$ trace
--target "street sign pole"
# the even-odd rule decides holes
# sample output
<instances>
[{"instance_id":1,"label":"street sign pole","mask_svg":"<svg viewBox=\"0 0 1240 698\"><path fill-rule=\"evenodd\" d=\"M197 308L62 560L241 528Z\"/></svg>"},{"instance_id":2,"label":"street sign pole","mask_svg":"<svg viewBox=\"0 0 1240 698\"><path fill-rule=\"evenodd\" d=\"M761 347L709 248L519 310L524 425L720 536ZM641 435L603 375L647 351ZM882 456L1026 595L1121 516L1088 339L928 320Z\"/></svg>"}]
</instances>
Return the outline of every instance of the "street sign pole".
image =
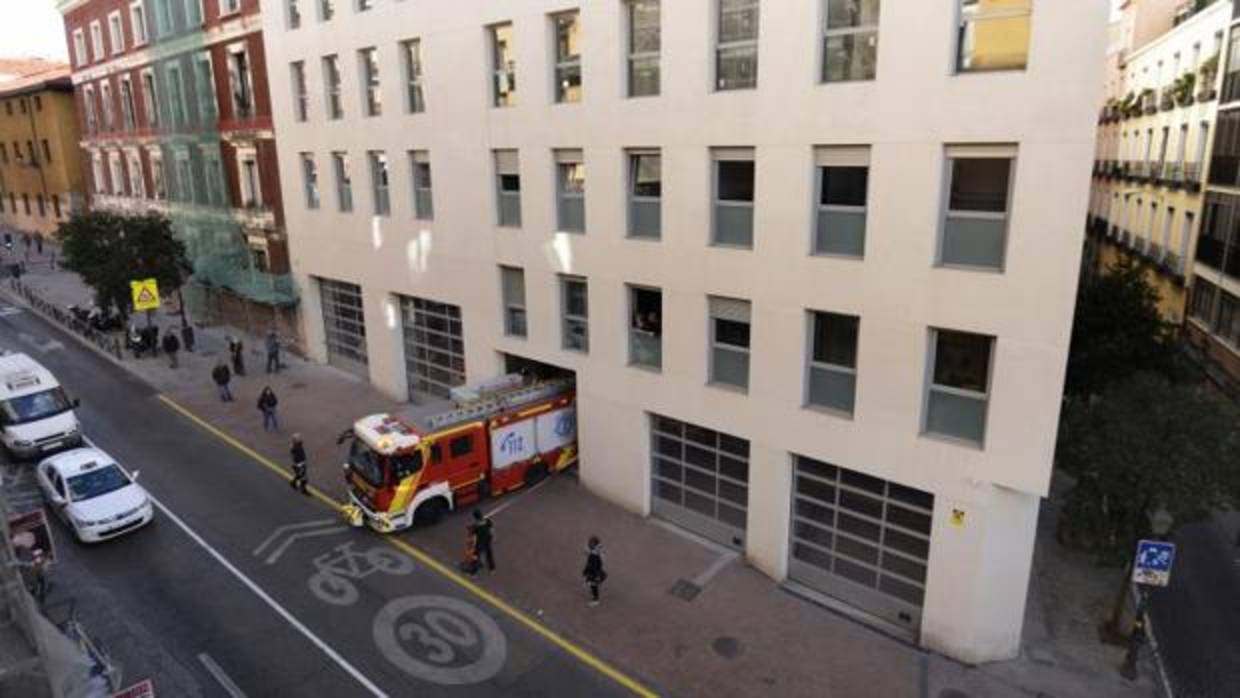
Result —
<instances>
[{"instance_id":1,"label":"street sign pole","mask_svg":"<svg viewBox=\"0 0 1240 698\"><path fill-rule=\"evenodd\" d=\"M1150 589L1154 587L1164 587L1169 584L1171 571L1175 556L1175 545L1169 542L1153 540L1140 540L1133 560L1131 581L1137 585L1138 593L1138 601L1133 626L1123 664L1120 670L1121 675L1128 680L1135 680L1138 676L1137 663L1141 646L1145 641L1147 632L1145 621Z\"/></svg>"}]
</instances>

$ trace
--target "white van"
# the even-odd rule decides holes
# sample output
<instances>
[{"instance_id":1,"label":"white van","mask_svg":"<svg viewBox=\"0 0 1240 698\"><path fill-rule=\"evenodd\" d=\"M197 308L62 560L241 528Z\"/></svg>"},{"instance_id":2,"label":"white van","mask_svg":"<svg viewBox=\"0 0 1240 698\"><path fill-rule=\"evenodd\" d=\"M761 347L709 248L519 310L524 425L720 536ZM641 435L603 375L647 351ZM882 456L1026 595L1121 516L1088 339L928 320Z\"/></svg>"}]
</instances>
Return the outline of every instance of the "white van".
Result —
<instances>
[{"instance_id":1,"label":"white van","mask_svg":"<svg viewBox=\"0 0 1240 698\"><path fill-rule=\"evenodd\" d=\"M77 405L77 400L70 400L52 373L25 354L19 353L0 354L0 440L9 453L20 459L33 458L42 454L82 444L80 425L73 410Z\"/></svg>"}]
</instances>

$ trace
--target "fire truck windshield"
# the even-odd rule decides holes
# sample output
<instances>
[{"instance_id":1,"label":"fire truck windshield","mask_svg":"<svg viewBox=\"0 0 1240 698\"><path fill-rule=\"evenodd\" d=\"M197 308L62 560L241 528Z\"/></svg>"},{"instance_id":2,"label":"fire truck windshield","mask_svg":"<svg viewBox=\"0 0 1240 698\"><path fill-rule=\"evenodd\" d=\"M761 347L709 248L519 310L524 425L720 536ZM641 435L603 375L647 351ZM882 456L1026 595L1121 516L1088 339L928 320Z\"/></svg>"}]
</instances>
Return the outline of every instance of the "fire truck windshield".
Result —
<instances>
[{"instance_id":1,"label":"fire truck windshield","mask_svg":"<svg viewBox=\"0 0 1240 698\"><path fill-rule=\"evenodd\" d=\"M380 486L384 484L384 475L381 457L372 450L360 439L355 439L352 443L349 458L350 466L372 485Z\"/></svg>"}]
</instances>

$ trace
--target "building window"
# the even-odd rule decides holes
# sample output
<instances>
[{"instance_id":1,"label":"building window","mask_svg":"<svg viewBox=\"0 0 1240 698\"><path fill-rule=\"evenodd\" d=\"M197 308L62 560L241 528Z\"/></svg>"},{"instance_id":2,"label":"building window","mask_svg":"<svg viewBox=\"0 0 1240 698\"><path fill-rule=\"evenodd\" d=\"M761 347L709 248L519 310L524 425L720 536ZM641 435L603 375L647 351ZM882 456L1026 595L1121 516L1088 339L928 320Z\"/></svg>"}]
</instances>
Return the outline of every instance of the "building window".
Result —
<instances>
[{"instance_id":1,"label":"building window","mask_svg":"<svg viewBox=\"0 0 1240 698\"><path fill-rule=\"evenodd\" d=\"M1190 291L1188 305L1188 316L1202 323L1208 330L1212 324L1213 318L1214 301L1218 291L1217 287L1198 276L1195 276Z\"/></svg>"},{"instance_id":2,"label":"building window","mask_svg":"<svg viewBox=\"0 0 1240 698\"><path fill-rule=\"evenodd\" d=\"M564 349L586 353L589 349L588 314L588 289L586 279L580 277L560 276L562 312L562 345Z\"/></svg>"},{"instance_id":3,"label":"building window","mask_svg":"<svg viewBox=\"0 0 1240 698\"><path fill-rule=\"evenodd\" d=\"M362 12L367 11L374 8L374 0L356 0L356 8L358 12Z\"/></svg>"},{"instance_id":4,"label":"building window","mask_svg":"<svg viewBox=\"0 0 1240 698\"><path fill-rule=\"evenodd\" d=\"M241 119L252 118L255 114L255 107L253 99L252 79L248 53L244 45L229 46L228 55L230 84L233 96L234 117Z\"/></svg>"},{"instance_id":5,"label":"building window","mask_svg":"<svg viewBox=\"0 0 1240 698\"><path fill-rule=\"evenodd\" d=\"M42 112L42 104L40 95L35 95L33 98L34 111L38 112Z\"/></svg>"},{"instance_id":6,"label":"building window","mask_svg":"<svg viewBox=\"0 0 1240 698\"><path fill-rule=\"evenodd\" d=\"M187 124L184 97L184 86L182 82L180 65L175 64L167 65L166 76L168 85L170 120L170 124L175 127ZM108 102L111 100L105 96L108 92L106 88L101 91L101 96L105 98L105 122L110 122Z\"/></svg>"},{"instance_id":7,"label":"building window","mask_svg":"<svg viewBox=\"0 0 1240 698\"><path fill-rule=\"evenodd\" d=\"M358 51L358 59L361 72L361 81L363 88L363 94L364 112L366 116L379 116L382 112L382 101L380 89L379 66L376 48L366 48Z\"/></svg>"},{"instance_id":8,"label":"building window","mask_svg":"<svg viewBox=\"0 0 1240 698\"><path fill-rule=\"evenodd\" d=\"M299 5L299 0L286 0L287 22L289 29L296 29L300 27L301 23L301 17Z\"/></svg>"},{"instance_id":9,"label":"building window","mask_svg":"<svg viewBox=\"0 0 1240 698\"><path fill-rule=\"evenodd\" d=\"M958 28L956 68L958 72L968 72L998 70L1024 70L1027 64L1030 33L1032 0L1007 0L1001 3L989 2L985 0L959 0L960 23Z\"/></svg>"},{"instance_id":10,"label":"building window","mask_svg":"<svg viewBox=\"0 0 1240 698\"><path fill-rule=\"evenodd\" d=\"M323 72L327 102L328 119L335 120L343 118L343 109L341 95L341 76L339 71L338 56L332 55L322 58Z\"/></svg>"},{"instance_id":11,"label":"building window","mask_svg":"<svg viewBox=\"0 0 1240 698\"><path fill-rule=\"evenodd\" d=\"M93 60L97 62L104 59L105 55L104 48L102 28L99 21L90 22L90 26Z\"/></svg>"},{"instance_id":12,"label":"building window","mask_svg":"<svg viewBox=\"0 0 1240 698\"><path fill-rule=\"evenodd\" d=\"M950 183L938 256L938 264L1003 271L1009 210L1010 186L1015 150L1009 149L998 158L986 152L968 152L949 149L947 155L948 176Z\"/></svg>"},{"instance_id":13,"label":"building window","mask_svg":"<svg viewBox=\"0 0 1240 698\"><path fill-rule=\"evenodd\" d=\"M335 0L318 0L319 16L321 21L328 21L335 15Z\"/></svg>"},{"instance_id":14,"label":"building window","mask_svg":"<svg viewBox=\"0 0 1240 698\"><path fill-rule=\"evenodd\" d=\"M146 196L142 173L141 161L137 151L128 153L127 160L128 164L129 184L131 195L136 198L145 198Z\"/></svg>"},{"instance_id":15,"label":"building window","mask_svg":"<svg viewBox=\"0 0 1240 698\"><path fill-rule=\"evenodd\" d=\"M83 88L83 107L87 132L92 133L96 132L97 128L97 119L95 107L95 101L94 90L90 85ZM15 157L19 157L19 153L15 153Z\"/></svg>"},{"instance_id":16,"label":"building window","mask_svg":"<svg viewBox=\"0 0 1240 698\"><path fill-rule=\"evenodd\" d=\"M216 120L217 112L214 73L210 51L203 51L196 55L194 60L195 80L197 84L196 95L197 93L199 123L203 125L212 125Z\"/></svg>"},{"instance_id":17,"label":"building window","mask_svg":"<svg viewBox=\"0 0 1240 698\"><path fill-rule=\"evenodd\" d=\"M759 0L716 0L718 13L717 19L718 35L716 50L716 90L726 90L755 88L757 84L759 23Z\"/></svg>"},{"instance_id":18,"label":"building window","mask_svg":"<svg viewBox=\"0 0 1240 698\"><path fill-rule=\"evenodd\" d=\"M864 257L867 210L869 155L868 148L818 148L815 153L818 175L818 195L816 221L812 250L813 254Z\"/></svg>"},{"instance_id":19,"label":"building window","mask_svg":"<svg viewBox=\"0 0 1240 698\"><path fill-rule=\"evenodd\" d=\"M320 199L317 170L317 167L312 153L302 152L300 156L303 174L303 184L306 207L309 209L318 209L320 205Z\"/></svg>"},{"instance_id":20,"label":"building window","mask_svg":"<svg viewBox=\"0 0 1240 698\"><path fill-rule=\"evenodd\" d=\"M515 80L515 53L513 41L513 28L511 22L490 27L490 34L492 54L493 88L493 106L498 107L515 106L517 97L517 88Z\"/></svg>"},{"instance_id":21,"label":"building window","mask_svg":"<svg viewBox=\"0 0 1240 698\"><path fill-rule=\"evenodd\" d=\"M27 216L31 215L31 209L29 200L29 196L27 193L23 193L22 196L24 212ZM100 189L100 193L105 193L104 189Z\"/></svg>"},{"instance_id":22,"label":"building window","mask_svg":"<svg viewBox=\"0 0 1240 698\"><path fill-rule=\"evenodd\" d=\"M142 86L144 110L147 127L155 127L158 123L158 117L154 73L150 70L145 70L141 72L141 86Z\"/></svg>"},{"instance_id":23,"label":"building window","mask_svg":"<svg viewBox=\"0 0 1240 698\"><path fill-rule=\"evenodd\" d=\"M105 131L111 131L115 130L115 114L111 84L107 79L100 83L100 97L102 105L103 122Z\"/></svg>"},{"instance_id":24,"label":"building window","mask_svg":"<svg viewBox=\"0 0 1240 698\"><path fill-rule=\"evenodd\" d=\"M76 66L81 66L86 65L89 61L84 33L82 29L76 29L73 33L74 57Z\"/></svg>"},{"instance_id":25,"label":"building window","mask_svg":"<svg viewBox=\"0 0 1240 698\"><path fill-rule=\"evenodd\" d=\"M164 1L152 3L154 8L155 16L155 35L162 38L169 36L173 31L171 11L171 2Z\"/></svg>"},{"instance_id":26,"label":"building window","mask_svg":"<svg viewBox=\"0 0 1240 698\"><path fill-rule=\"evenodd\" d=\"M52 162L51 153L49 142L47 139L42 139L41 142L43 156L43 160L44 164L48 164Z\"/></svg>"},{"instance_id":27,"label":"building window","mask_svg":"<svg viewBox=\"0 0 1240 698\"><path fill-rule=\"evenodd\" d=\"M130 3L129 9L131 33L134 46L140 46L147 42L147 34L146 17L142 0Z\"/></svg>"},{"instance_id":28,"label":"building window","mask_svg":"<svg viewBox=\"0 0 1240 698\"><path fill-rule=\"evenodd\" d=\"M297 61L290 64L291 81L293 89L295 119L299 122L305 122L308 118L308 96L304 65L304 61Z\"/></svg>"},{"instance_id":29,"label":"building window","mask_svg":"<svg viewBox=\"0 0 1240 698\"><path fill-rule=\"evenodd\" d=\"M43 194L36 194L36 199L38 210L38 214L41 218L46 216L46 209L45 202Z\"/></svg>"},{"instance_id":30,"label":"building window","mask_svg":"<svg viewBox=\"0 0 1240 698\"><path fill-rule=\"evenodd\" d=\"M661 9L659 0L629 0L626 4L626 15L628 35L628 52L627 63L628 97L655 96L660 94Z\"/></svg>"},{"instance_id":31,"label":"building window","mask_svg":"<svg viewBox=\"0 0 1240 698\"><path fill-rule=\"evenodd\" d=\"M406 83L407 100L406 105L408 112L414 114L424 112L426 107L423 89L423 71L421 58L420 39L405 40L400 44Z\"/></svg>"},{"instance_id":32,"label":"building window","mask_svg":"<svg viewBox=\"0 0 1240 698\"><path fill-rule=\"evenodd\" d=\"M552 19L555 35L555 66L554 70L555 98L556 103L580 103L582 88L581 57L580 51L581 31L579 12L575 10L554 15Z\"/></svg>"},{"instance_id":33,"label":"building window","mask_svg":"<svg viewBox=\"0 0 1240 698\"><path fill-rule=\"evenodd\" d=\"M109 170L112 195L120 196L124 195L124 180L122 168L122 162L118 153L113 152L107 155Z\"/></svg>"},{"instance_id":34,"label":"building window","mask_svg":"<svg viewBox=\"0 0 1240 698\"><path fill-rule=\"evenodd\" d=\"M497 221L499 226L510 227L521 227L521 184L519 172L519 158L517 150L497 150L494 154L497 180Z\"/></svg>"},{"instance_id":35,"label":"building window","mask_svg":"<svg viewBox=\"0 0 1240 698\"><path fill-rule=\"evenodd\" d=\"M429 161L429 153L425 151L410 151L409 155L412 171L415 218L425 220L434 220L431 165Z\"/></svg>"},{"instance_id":36,"label":"building window","mask_svg":"<svg viewBox=\"0 0 1240 698\"><path fill-rule=\"evenodd\" d=\"M219 13L221 16L240 12L241 0L219 0Z\"/></svg>"},{"instance_id":37,"label":"building window","mask_svg":"<svg viewBox=\"0 0 1240 698\"><path fill-rule=\"evenodd\" d=\"M111 46L111 51L114 55L123 52L124 48L124 44L123 29L121 20L121 16L119 12L113 12L108 15L109 35Z\"/></svg>"},{"instance_id":38,"label":"building window","mask_svg":"<svg viewBox=\"0 0 1240 698\"><path fill-rule=\"evenodd\" d=\"M924 432L959 439L981 447L984 443L991 363L994 338L986 335L932 328L930 335L930 358L931 372L924 422Z\"/></svg>"},{"instance_id":39,"label":"building window","mask_svg":"<svg viewBox=\"0 0 1240 698\"><path fill-rule=\"evenodd\" d=\"M224 192L224 174L218 146L211 144L203 146L201 150L204 167L204 177L206 185L206 196L209 204L220 206L227 204L226 196Z\"/></svg>"},{"instance_id":40,"label":"building window","mask_svg":"<svg viewBox=\"0 0 1240 698\"><path fill-rule=\"evenodd\" d=\"M717 150L712 152L714 168L714 198L711 240L712 244L753 248L753 231L755 172L752 150Z\"/></svg>"},{"instance_id":41,"label":"building window","mask_svg":"<svg viewBox=\"0 0 1240 698\"><path fill-rule=\"evenodd\" d=\"M61 209L59 197L56 193L51 196L53 206L54 214L57 219L61 218Z\"/></svg>"},{"instance_id":42,"label":"building window","mask_svg":"<svg viewBox=\"0 0 1240 698\"><path fill-rule=\"evenodd\" d=\"M527 316L525 296L524 277L522 269L513 267L500 266L502 299L504 315L504 331L506 335L516 337L527 337Z\"/></svg>"},{"instance_id":43,"label":"building window","mask_svg":"<svg viewBox=\"0 0 1240 698\"><path fill-rule=\"evenodd\" d=\"M377 216L386 216L390 214L389 182L389 172L386 154L382 151L367 151L371 179L373 212Z\"/></svg>"},{"instance_id":44,"label":"building window","mask_svg":"<svg viewBox=\"0 0 1240 698\"><path fill-rule=\"evenodd\" d=\"M709 380L711 384L731 386L747 391L749 374L751 311L749 301L711 296L708 299L710 341Z\"/></svg>"},{"instance_id":45,"label":"building window","mask_svg":"<svg viewBox=\"0 0 1240 698\"><path fill-rule=\"evenodd\" d=\"M1240 299L1224 290L1220 290L1218 305L1218 316L1214 331L1222 341L1234 349L1240 350Z\"/></svg>"},{"instance_id":46,"label":"building window","mask_svg":"<svg viewBox=\"0 0 1240 698\"><path fill-rule=\"evenodd\" d=\"M810 344L806 396L806 404L826 408L850 415L854 412L857 372L858 338L860 317L824 312L810 311L809 316Z\"/></svg>"},{"instance_id":47,"label":"building window","mask_svg":"<svg viewBox=\"0 0 1240 698\"><path fill-rule=\"evenodd\" d=\"M628 290L630 315L629 330L629 364L661 371L662 360L661 349L661 327L662 317L661 290L646 287L630 286Z\"/></svg>"},{"instance_id":48,"label":"building window","mask_svg":"<svg viewBox=\"0 0 1240 698\"><path fill-rule=\"evenodd\" d=\"M658 150L640 151L629 151L629 192L628 235L634 238L659 239L661 235L661 156Z\"/></svg>"},{"instance_id":49,"label":"building window","mask_svg":"<svg viewBox=\"0 0 1240 698\"><path fill-rule=\"evenodd\" d=\"M127 130L133 130L136 126L136 110L133 93L132 83L128 75L121 77L120 84L120 91L122 114L123 127Z\"/></svg>"},{"instance_id":50,"label":"building window","mask_svg":"<svg viewBox=\"0 0 1240 698\"><path fill-rule=\"evenodd\" d=\"M236 153L239 169L242 200L243 208L257 208L263 206L263 200L261 190L261 182L256 151L251 148L242 148L238 147Z\"/></svg>"},{"instance_id":51,"label":"building window","mask_svg":"<svg viewBox=\"0 0 1240 698\"><path fill-rule=\"evenodd\" d=\"M351 175L350 175L348 155L344 152L333 152L332 157L335 179L338 208L340 212L351 212L353 209Z\"/></svg>"},{"instance_id":52,"label":"building window","mask_svg":"<svg viewBox=\"0 0 1240 698\"><path fill-rule=\"evenodd\" d=\"M879 11L880 0L826 0L826 21L824 38L822 82L873 80L876 75Z\"/></svg>"},{"instance_id":53,"label":"building window","mask_svg":"<svg viewBox=\"0 0 1240 698\"><path fill-rule=\"evenodd\" d=\"M566 232L585 233L585 189L586 185L584 165L580 151L556 151L557 175L556 187L557 195L557 229Z\"/></svg>"},{"instance_id":54,"label":"building window","mask_svg":"<svg viewBox=\"0 0 1240 698\"><path fill-rule=\"evenodd\" d=\"M150 165L152 179L153 195L156 200L165 200L167 197L166 177L164 172L162 154L157 147L148 151L148 158Z\"/></svg>"}]
</instances>

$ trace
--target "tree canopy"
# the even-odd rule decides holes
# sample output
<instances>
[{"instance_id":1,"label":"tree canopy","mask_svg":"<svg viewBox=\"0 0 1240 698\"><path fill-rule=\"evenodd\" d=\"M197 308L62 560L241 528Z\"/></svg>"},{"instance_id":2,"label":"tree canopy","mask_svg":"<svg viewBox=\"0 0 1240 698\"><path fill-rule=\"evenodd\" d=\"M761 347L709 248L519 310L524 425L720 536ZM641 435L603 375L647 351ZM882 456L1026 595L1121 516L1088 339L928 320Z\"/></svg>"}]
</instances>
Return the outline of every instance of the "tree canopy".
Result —
<instances>
[{"instance_id":1,"label":"tree canopy","mask_svg":"<svg viewBox=\"0 0 1240 698\"><path fill-rule=\"evenodd\" d=\"M1083 284L1078 295L1068 359L1065 393L1069 398L1101 394L1108 385L1142 371L1172 375L1176 370L1178 350L1174 338L1174 327L1164 320L1158 309L1159 293L1147 282L1142 266L1128 262L1122 262Z\"/></svg>"},{"instance_id":2,"label":"tree canopy","mask_svg":"<svg viewBox=\"0 0 1240 698\"><path fill-rule=\"evenodd\" d=\"M104 211L91 211L74 215L59 227L58 236L62 243L64 267L78 274L96 293L96 299L101 307L111 306L127 317L130 311L131 297L130 281L155 277L163 294L170 293L181 287L192 270L183 242L174 236L170 221L161 214L153 212L135 215Z\"/></svg>"},{"instance_id":3,"label":"tree canopy","mask_svg":"<svg viewBox=\"0 0 1240 698\"><path fill-rule=\"evenodd\" d=\"M1240 502L1240 408L1205 386L1173 382L1163 375L1142 372L1108 386L1097 400L1074 400L1065 407L1057 449L1058 464L1078 480L1068 496L1061 533L1072 545L1098 553L1104 560L1118 562L1130 556L1135 539L1148 533L1147 512L1161 504L1181 522L1197 519L1216 507Z\"/></svg>"}]
</instances>

